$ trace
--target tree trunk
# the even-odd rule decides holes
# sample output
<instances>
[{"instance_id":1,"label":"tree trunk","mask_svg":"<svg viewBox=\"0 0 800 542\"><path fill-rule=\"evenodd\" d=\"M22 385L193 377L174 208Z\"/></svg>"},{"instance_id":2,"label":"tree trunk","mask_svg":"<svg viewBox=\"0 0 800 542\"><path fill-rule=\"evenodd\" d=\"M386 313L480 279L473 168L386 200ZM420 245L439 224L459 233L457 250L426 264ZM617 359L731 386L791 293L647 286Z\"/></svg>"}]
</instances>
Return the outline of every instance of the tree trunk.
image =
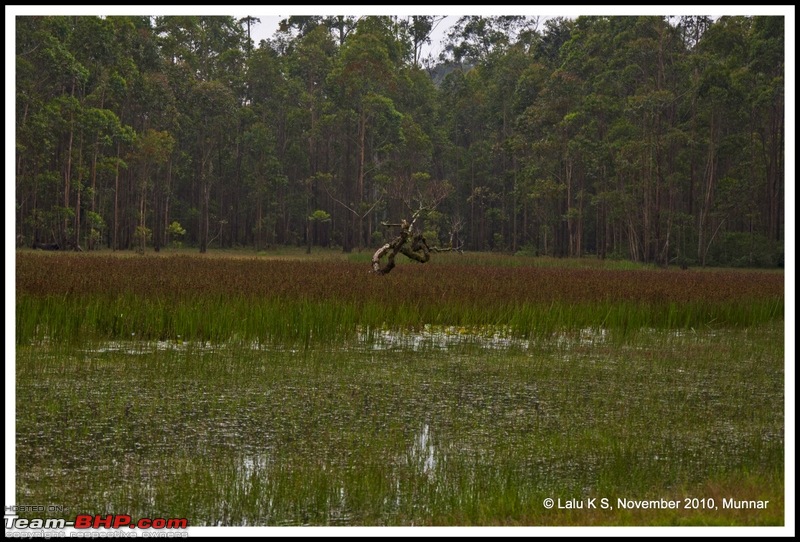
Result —
<instances>
[{"instance_id":1,"label":"tree trunk","mask_svg":"<svg viewBox=\"0 0 800 542\"><path fill-rule=\"evenodd\" d=\"M70 112L70 126L67 153L67 160L64 178L64 191L63 208L65 210L70 208L70 202L72 154L73 138L74 131L73 114ZM62 231L60 235L59 244L63 244L67 237L68 219L65 212L62 225Z\"/></svg>"},{"instance_id":2,"label":"tree trunk","mask_svg":"<svg viewBox=\"0 0 800 542\"><path fill-rule=\"evenodd\" d=\"M357 243L358 250L360 253L364 246L363 233L363 218L360 213L364 199L365 169L365 160L366 154L365 150L366 144L366 112L362 109L358 125L359 147L358 182L358 190L354 210L358 217L356 233L358 238Z\"/></svg>"},{"instance_id":3,"label":"tree trunk","mask_svg":"<svg viewBox=\"0 0 800 542\"><path fill-rule=\"evenodd\" d=\"M81 198L82 188L80 177L77 184L75 213L74 222L74 233L73 250L81 250L80 245L80 235L81 203ZM81 141L79 147L79 158L78 165L79 177L82 170L82 162L83 138L81 135Z\"/></svg>"},{"instance_id":4,"label":"tree trunk","mask_svg":"<svg viewBox=\"0 0 800 542\"><path fill-rule=\"evenodd\" d=\"M713 201L713 196L716 179L715 133L714 115L712 112L711 123L711 134L705 171L705 187L703 200L699 215L698 230L698 242L697 253L702 267L705 267L707 250L706 246L705 233L707 226L708 217L710 213Z\"/></svg>"},{"instance_id":5,"label":"tree trunk","mask_svg":"<svg viewBox=\"0 0 800 542\"><path fill-rule=\"evenodd\" d=\"M200 253L207 253L209 230L209 212L210 190L210 186L208 182L204 180L201 187L201 207L200 232L200 245L199 249Z\"/></svg>"},{"instance_id":6,"label":"tree trunk","mask_svg":"<svg viewBox=\"0 0 800 542\"><path fill-rule=\"evenodd\" d=\"M117 145L117 152L115 166L115 176L114 205L113 228L113 241L112 250L116 251L118 248L118 206L119 184L119 170L120 148L120 142Z\"/></svg>"},{"instance_id":7,"label":"tree trunk","mask_svg":"<svg viewBox=\"0 0 800 542\"><path fill-rule=\"evenodd\" d=\"M199 228L199 238L200 244L199 249L200 253L206 253L209 241L209 214L210 194L213 171L213 163L212 159L213 147L205 150L201 164L201 177L200 198L201 212Z\"/></svg>"},{"instance_id":8,"label":"tree trunk","mask_svg":"<svg viewBox=\"0 0 800 542\"><path fill-rule=\"evenodd\" d=\"M98 151L98 143L96 140L93 146L93 152L91 164L91 190L90 209L92 213L95 213L96 193L96 177L97 169L96 167ZM87 242L88 250L94 250L95 246L95 240L93 236L94 228L94 224L91 225L89 237Z\"/></svg>"},{"instance_id":9,"label":"tree trunk","mask_svg":"<svg viewBox=\"0 0 800 542\"><path fill-rule=\"evenodd\" d=\"M138 235L139 249L140 253L144 252L146 244L146 237L145 233L146 229L146 217L145 213L146 209L145 205L146 197L147 175L148 177L147 167L145 166L143 170L139 199L139 218Z\"/></svg>"}]
</instances>

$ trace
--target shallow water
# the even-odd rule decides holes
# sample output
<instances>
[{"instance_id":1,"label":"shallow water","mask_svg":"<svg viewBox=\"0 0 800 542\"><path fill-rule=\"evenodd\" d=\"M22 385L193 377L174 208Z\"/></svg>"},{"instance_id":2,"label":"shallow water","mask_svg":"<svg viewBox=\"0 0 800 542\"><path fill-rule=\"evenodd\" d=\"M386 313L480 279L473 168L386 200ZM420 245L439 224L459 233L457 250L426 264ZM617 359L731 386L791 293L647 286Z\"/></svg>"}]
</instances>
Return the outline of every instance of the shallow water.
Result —
<instances>
[{"instance_id":1,"label":"shallow water","mask_svg":"<svg viewBox=\"0 0 800 542\"><path fill-rule=\"evenodd\" d=\"M75 513L114 513L145 517L188 517L191 525L402 525L440 523L498 523L528 516L546 496L580 497L601 492L620 492L628 497L698 484L716 476L747 471L771 475L783 469L783 330L776 327L755 330L688 332L645 330L633 342L617 343L603 330L589 329L534 339L516 339L504 328L427 327L417 331L365 330L354 343L326 349L178 342L107 342L74 349L49 345L19 348L17 355L17 503L63 504Z\"/></svg>"}]
</instances>

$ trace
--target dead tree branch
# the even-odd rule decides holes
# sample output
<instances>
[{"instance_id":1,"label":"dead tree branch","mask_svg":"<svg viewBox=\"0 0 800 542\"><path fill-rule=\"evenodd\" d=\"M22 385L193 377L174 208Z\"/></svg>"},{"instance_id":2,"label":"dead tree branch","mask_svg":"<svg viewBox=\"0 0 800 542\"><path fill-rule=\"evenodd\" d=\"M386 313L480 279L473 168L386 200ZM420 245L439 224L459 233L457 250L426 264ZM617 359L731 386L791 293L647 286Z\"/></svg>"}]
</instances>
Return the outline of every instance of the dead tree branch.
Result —
<instances>
[{"instance_id":1,"label":"dead tree branch","mask_svg":"<svg viewBox=\"0 0 800 542\"><path fill-rule=\"evenodd\" d=\"M430 252L444 252L455 251L462 253L463 244L456 247L452 247L452 233L451 235L451 247L441 248L437 246L429 247L423 233L414 229L417 220L426 209L420 208L413 214L411 223L404 219L400 224L381 222L384 227L400 227L400 234L391 241L380 247L374 254L372 258L372 272L383 275L388 274L396 266L395 257L400 253L412 260L422 263L427 263L430 259ZM388 255L387 263L381 267L380 259Z\"/></svg>"}]
</instances>

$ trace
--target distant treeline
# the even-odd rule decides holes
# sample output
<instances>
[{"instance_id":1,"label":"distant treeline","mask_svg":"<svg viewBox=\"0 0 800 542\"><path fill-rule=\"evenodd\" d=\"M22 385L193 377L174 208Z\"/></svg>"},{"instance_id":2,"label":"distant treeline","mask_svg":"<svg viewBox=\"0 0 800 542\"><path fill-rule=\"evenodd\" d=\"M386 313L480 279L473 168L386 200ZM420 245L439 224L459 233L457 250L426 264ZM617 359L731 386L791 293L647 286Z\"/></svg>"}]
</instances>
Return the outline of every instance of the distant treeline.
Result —
<instances>
[{"instance_id":1,"label":"distant treeline","mask_svg":"<svg viewBox=\"0 0 800 542\"><path fill-rule=\"evenodd\" d=\"M433 200L439 205L425 216L423 227L430 245L463 244L465 250L521 252L551 256L621 258L664 265L782 266L784 233L784 17L591 17L539 19L527 17L462 17L450 30L440 59L422 54L439 17L289 17L272 39L254 45L248 37L256 18L181 16L156 17L16 16L16 232L18 245L151 250L168 246L269 248L278 245L337 246L346 251L378 246L394 235L379 223L399 221Z\"/></svg>"}]
</instances>

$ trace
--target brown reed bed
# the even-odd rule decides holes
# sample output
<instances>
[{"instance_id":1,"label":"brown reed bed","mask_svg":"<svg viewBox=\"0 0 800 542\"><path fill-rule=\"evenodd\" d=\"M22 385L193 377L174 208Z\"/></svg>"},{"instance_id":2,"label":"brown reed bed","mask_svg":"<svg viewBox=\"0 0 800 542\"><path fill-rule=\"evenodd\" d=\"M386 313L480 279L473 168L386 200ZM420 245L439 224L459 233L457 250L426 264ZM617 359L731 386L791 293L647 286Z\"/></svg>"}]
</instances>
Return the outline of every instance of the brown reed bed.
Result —
<instances>
[{"instance_id":1,"label":"brown reed bed","mask_svg":"<svg viewBox=\"0 0 800 542\"><path fill-rule=\"evenodd\" d=\"M668 303L701 302L713 303L739 300L784 299L784 274L755 271L711 270L700 272L676 270L623 270L523 267L405 265L389 276L375 276L365 265L342 261L285 261L254 258L209 258L185 255L161 257L120 258L115 256L49 255L22 253L16 256L16 284L18 296L111 295L130 294L144 298L169 299L188 297L241 296L253 298L301 299L311 301L344 300L404 303L416 298L421 301L504 304L526 303L623 301Z\"/></svg>"},{"instance_id":2,"label":"brown reed bed","mask_svg":"<svg viewBox=\"0 0 800 542\"><path fill-rule=\"evenodd\" d=\"M337 340L367 328L436 325L504 326L514 334L523 337L565 329L606 328L628 331L644 328L695 328L703 326L749 326L783 319L783 274L774 272L653 270L624 270L459 264L450 259L446 265L403 264L387 277L369 273L369 266L356 262L314 259L295 261L252 258L210 258L199 255L124 257L105 255L19 253L16 265L18 342L47 337L74 340L85 337L162 339L175 337L222 341L235 337L258 341Z\"/></svg>"}]
</instances>

